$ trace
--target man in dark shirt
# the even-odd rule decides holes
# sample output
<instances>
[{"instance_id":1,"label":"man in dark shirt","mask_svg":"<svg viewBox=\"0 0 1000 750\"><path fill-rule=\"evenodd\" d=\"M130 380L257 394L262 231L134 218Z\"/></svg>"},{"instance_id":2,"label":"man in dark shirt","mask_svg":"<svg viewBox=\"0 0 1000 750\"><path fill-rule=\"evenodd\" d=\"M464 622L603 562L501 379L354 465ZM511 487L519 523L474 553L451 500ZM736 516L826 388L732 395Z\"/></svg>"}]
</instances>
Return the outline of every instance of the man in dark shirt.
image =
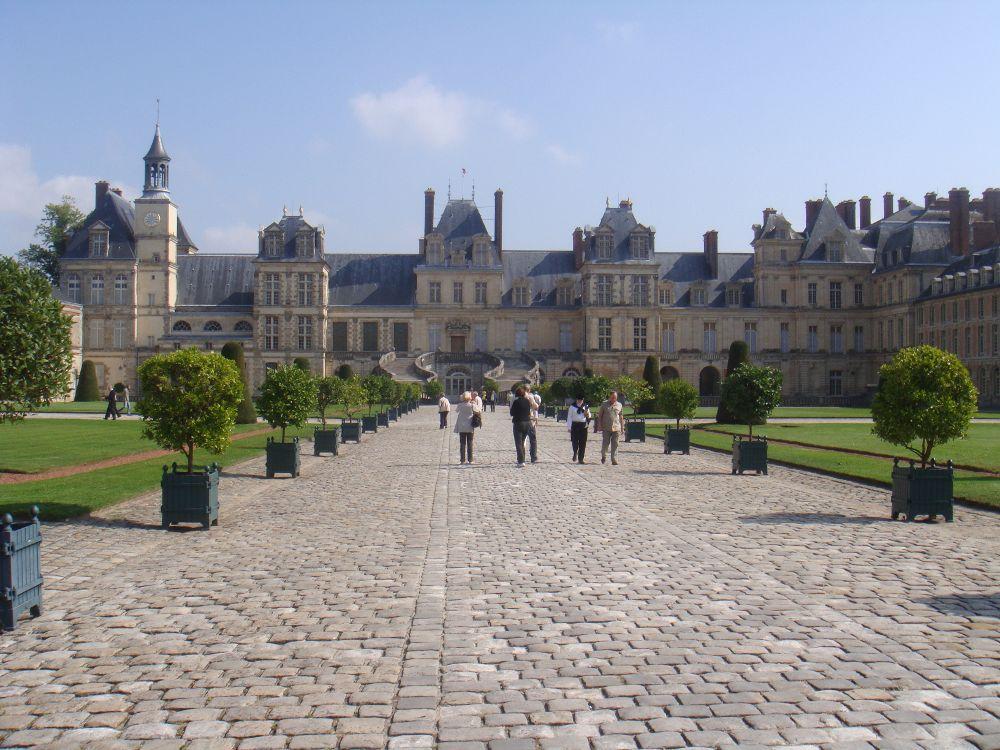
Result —
<instances>
[{"instance_id":1,"label":"man in dark shirt","mask_svg":"<svg viewBox=\"0 0 1000 750\"><path fill-rule=\"evenodd\" d=\"M533 402L527 398L525 389L519 385L515 391L515 398L509 407L513 426L513 433L517 457L517 464L519 468L524 466L525 458L524 443L526 436L529 440L530 450L530 458L532 463L537 463L537 439L535 429L531 419L534 406Z\"/></svg>"},{"instance_id":2,"label":"man in dark shirt","mask_svg":"<svg viewBox=\"0 0 1000 750\"><path fill-rule=\"evenodd\" d=\"M110 417L113 421L118 419L119 414L117 408L117 392L112 388L105 399L108 404L104 418L106 420Z\"/></svg>"}]
</instances>

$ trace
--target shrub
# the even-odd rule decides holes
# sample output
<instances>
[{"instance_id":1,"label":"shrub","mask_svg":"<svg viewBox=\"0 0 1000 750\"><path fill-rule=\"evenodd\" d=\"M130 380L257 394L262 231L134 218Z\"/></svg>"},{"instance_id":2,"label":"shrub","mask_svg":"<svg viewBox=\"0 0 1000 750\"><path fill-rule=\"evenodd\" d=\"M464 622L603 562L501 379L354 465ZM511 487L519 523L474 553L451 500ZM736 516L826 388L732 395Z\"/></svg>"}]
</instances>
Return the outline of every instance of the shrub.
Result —
<instances>
[{"instance_id":1,"label":"shrub","mask_svg":"<svg viewBox=\"0 0 1000 750\"><path fill-rule=\"evenodd\" d=\"M722 381L721 399L737 424L747 424L748 434L752 438L752 425L764 424L780 401L782 377L780 370L772 367L757 367L745 362L732 372Z\"/></svg>"},{"instance_id":2,"label":"shrub","mask_svg":"<svg viewBox=\"0 0 1000 750\"><path fill-rule=\"evenodd\" d=\"M311 371L309 361L305 358L300 356L293 359L292 367L293 366L310 375Z\"/></svg>"},{"instance_id":3,"label":"shrub","mask_svg":"<svg viewBox=\"0 0 1000 750\"><path fill-rule=\"evenodd\" d=\"M408 388L408 396L412 401L416 401L420 399L422 394L422 388L420 383L415 382L411 382L407 384Z\"/></svg>"},{"instance_id":4,"label":"shrub","mask_svg":"<svg viewBox=\"0 0 1000 750\"><path fill-rule=\"evenodd\" d=\"M680 419L692 419L695 415L700 400L698 391L695 387L682 379L678 378L667 381L661 386L658 398L658 410L668 417L675 419L677 428L680 428Z\"/></svg>"},{"instance_id":5,"label":"shrub","mask_svg":"<svg viewBox=\"0 0 1000 750\"><path fill-rule=\"evenodd\" d=\"M625 375L612 379L612 389L618 392L620 400L631 405L636 413L642 413L642 407L654 398L654 394L646 382Z\"/></svg>"},{"instance_id":6,"label":"shrub","mask_svg":"<svg viewBox=\"0 0 1000 750\"><path fill-rule=\"evenodd\" d=\"M235 425L236 410L243 391L237 367L230 360L191 348L153 356L139 366L138 374L143 396L135 407L143 420L143 436L155 442L164 449L180 451L188 458L188 473L193 472L195 448L200 447L216 454L223 452L228 445Z\"/></svg>"},{"instance_id":7,"label":"shrub","mask_svg":"<svg viewBox=\"0 0 1000 750\"><path fill-rule=\"evenodd\" d=\"M261 387L260 394L256 402L258 412L272 427L281 429L281 442L285 442L286 429L291 426L302 426L308 418L313 406L317 402L316 385L313 379L306 373L294 366L282 366L270 371Z\"/></svg>"},{"instance_id":8,"label":"shrub","mask_svg":"<svg viewBox=\"0 0 1000 750\"><path fill-rule=\"evenodd\" d=\"M365 392L365 401L368 406L370 415L376 406L382 403L388 403L392 395L393 381L388 376L375 374L371 374L364 377L361 382Z\"/></svg>"},{"instance_id":9,"label":"shrub","mask_svg":"<svg viewBox=\"0 0 1000 750\"><path fill-rule=\"evenodd\" d=\"M355 420L357 414L365 402L365 392L360 380L357 376L353 376L343 381L341 395L341 399L344 405L345 414L349 420Z\"/></svg>"},{"instance_id":10,"label":"shrub","mask_svg":"<svg viewBox=\"0 0 1000 750\"><path fill-rule=\"evenodd\" d=\"M642 413L653 413L656 408L656 400L660 390L661 380L659 360L657 356L653 355L648 355L645 361L642 378L649 386L651 394L649 398L641 406Z\"/></svg>"},{"instance_id":11,"label":"shrub","mask_svg":"<svg viewBox=\"0 0 1000 750\"><path fill-rule=\"evenodd\" d=\"M325 430L327 425L325 413L329 407L338 403L342 400L345 382L339 378L330 376L316 378L316 385L317 397L316 402L320 417L323 429Z\"/></svg>"},{"instance_id":12,"label":"shrub","mask_svg":"<svg viewBox=\"0 0 1000 750\"><path fill-rule=\"evenodd\" d=\"M729 348L728 359L724 377L735 371L741 364L749 364L749 348L745 341L737 340L732 342ZM717 409L716 422L720 424L738 424L742 423L739 419L734 416L727 408L723 400L721 398Z\"/></svg>"},{"instance_id":13,"label":"shrub","mask_svg":"<svg viewBox=\"0 0 1000 750\"><path fill-rule=\"evenodd\" d=\"M551 382L550 392L553 398L559 402L563 402L568 398L574 397L576 394L575 389L578 378L567 377L563 376Z\"/></svg>"},{"instance_id":14,"label":"shrub","mask_svg":"<svg viewBox=\"0 0 1000 750\"><path fill-rule=\"evenodd\" d=\"M608 398L610 391L614 389L614 385L610 379L604 376L591 376L579 379L576 385L584 395L587 402L591 405L595 406L600 404Z\"/></svg>"},{"instance_id":15,"label":"shrub","mask_svg":"<svg viewBox=\"0 0 1000 750\"><path fill-rule=\"evenodd\" d=\"M336 376L343 380L347 380L354 377L354 373L353 369L350 364L344 363L339 366L335 372Z\"/></svg>"},{"instance_id":16,"label":"shrub","mask_svg":"<svg viewBox=\"0 0 1000 750\"><path fill-rule=\"evenodd\" d=\"M891 361L880 368L879 386L872 405L873 434L889 443L903 448L915 454L923 467L930 459L934 448L952 440L964 438L977 407L978 393L966 368L957 356L927 345L901 349ZM919 447L911 445L919 440Z\"/></svg>"},{"instance_id":17,"label":"shrub","mask_svg":"<svg viewBox=\"0 0 1000 750\"><path fill-rule=\"evenodd\" d=\"M429 398L433 400L438 400L443 394L443 387L439 380L431 380L424 383L423 388L424 394Z\"/></svg>"},{"instance_id":18,"label":"shrub","mask_svg":"<svg viewBox=\"0 0 1000 750\"><path fill-rule=\"evenodd\" d=\"M499 384L497 381L490 378L484 378L483 383L483 390L496 393L499 391Z\"/></svg>"},{"instance_id":19,"label":"shrub","mask_svg":"<svg viewBox=\"0 0 1000 750\"><path fill-rule=\"evenodd\" d=\"M81 402L86 401L98 401L102 399L98 387L95 364L90 360L84 360L82 363L76 391L75 401Z\"/></svg>"},{"instance_id":20,"label":"shrub","mask_svg":"<svg viewBox=\"0 0 1000 750\"><path fill-rule=\"evenodd\" d=\"M257 415L253 404L252 393L247 375L243 346L238 342L226 342L221 351L221 355L234 363L238 369L243 386L243 395L237 410L236 424L257 424Z\"/></svg>"}]
</instances>

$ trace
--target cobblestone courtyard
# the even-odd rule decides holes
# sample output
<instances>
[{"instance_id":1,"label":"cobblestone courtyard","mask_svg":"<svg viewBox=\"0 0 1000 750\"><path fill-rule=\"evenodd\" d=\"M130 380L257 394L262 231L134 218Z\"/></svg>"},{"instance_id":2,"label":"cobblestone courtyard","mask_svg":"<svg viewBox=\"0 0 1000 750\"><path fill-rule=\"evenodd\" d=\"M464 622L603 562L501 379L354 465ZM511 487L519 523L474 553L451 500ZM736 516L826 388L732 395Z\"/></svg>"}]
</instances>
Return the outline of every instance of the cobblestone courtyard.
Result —
<instances>
[{"instance_id":1,"label":"cobblestone courtyard","mask_svg":"<svg viewBox=\"0 0 1000 750\"><path fill-rule=\"evenodd\" d=\"M621 467L602 467L592 439L588 466L570 465L566 426L547 421L540 426L541 463L517 470L505 414L487 414L473 466L457 466L457 435L436 429L436 414L427 408L332 459L304 456L302 478L264 480L261 459L223 476L221 525L211 531L160 531L156 496L141 497L87 520L44 526L45 614L0 637L0 742L3 746L97 744L104 747L277 748L586 748L769 746L860 748L1000 748L1000 516L959 507L954 525L889 522L887 492L776 466L767 477L729 475L729 457L696 450L689 456L663 456L660 441L624 446Z\"/></svg>"}]
</instances>

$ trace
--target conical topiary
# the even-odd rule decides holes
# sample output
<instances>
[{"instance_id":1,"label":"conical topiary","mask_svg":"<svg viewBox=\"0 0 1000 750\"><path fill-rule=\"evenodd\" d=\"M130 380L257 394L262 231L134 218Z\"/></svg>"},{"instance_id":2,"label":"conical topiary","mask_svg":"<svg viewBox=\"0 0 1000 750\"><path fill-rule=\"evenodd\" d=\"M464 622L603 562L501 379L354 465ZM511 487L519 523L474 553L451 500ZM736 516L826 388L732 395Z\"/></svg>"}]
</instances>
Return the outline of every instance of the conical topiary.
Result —
<instances>
[{"instance_id":1,"label":"conical topiary","mask_svg":"<svg viewBox=\"0 0 1000 750\"><path fill-rule=\"evenodd\" d=\"M98 401L102 399L98 386L95 364L90 360L83 360L76 391L75 401Z\"/></svg>"},{"instance_id":2,"label":"conical topiary","mask_svg":"<svg viewBox=\"0 0 1000 750\"><path fill-rule=\"evenodd\" d=\"M660 391L661 379L659 368L659 359L654 355L649 355L646 359L643 372L643 380L649 385L653 395L651 399L640 405L642 413L653 413L656 408L656 398Z\"/></svg>"},{"instance_id":3,"label":"conical topiary","mask_svg":"<svg viewBox=\"0 0 1000 750\"><path fill-rule=\"evenodd\" d=\"M724 375L727 376L742 364L749 363L749 348L746 342L742 340L736 340L731 343L729 350L727 366ZM739 423L734 415L726 408L721 398L717 409L716 422L720 424L735 424Z\"/></svg>"},{"instance_id":4,"label":"conical topiary","mask_svg":"<svg viewBox=\"0 0 1000 750\"><path fill-rule=\"evenodd\" d=\"M241 343L236 342L228 342L223 347L221 351L222 356L234 362L239 370L243 388L243 397L238 407L236 420L236 424L256 424L257 416L252 398L252 393L247 377L244 353Z\"/></svg>"}]
</instances>

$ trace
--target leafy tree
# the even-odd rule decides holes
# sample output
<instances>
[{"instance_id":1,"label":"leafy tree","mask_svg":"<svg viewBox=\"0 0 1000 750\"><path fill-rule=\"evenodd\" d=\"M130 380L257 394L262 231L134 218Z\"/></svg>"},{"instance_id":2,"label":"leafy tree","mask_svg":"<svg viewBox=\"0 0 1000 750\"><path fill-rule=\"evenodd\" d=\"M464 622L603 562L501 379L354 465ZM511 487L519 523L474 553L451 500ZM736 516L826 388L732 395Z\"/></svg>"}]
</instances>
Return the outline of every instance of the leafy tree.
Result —
<instances>
[{"instance_id":1,"label":"leafy tree","mask_svg":"<svg viewBox=\"0 0 1000 750\"><path fill-rule=\"evenodd\" d=\"M243 384L243 396L238 408L236 420L236 424L257 424L257 415L253 403L252 392L247 374L243 346L238 342L226 342L221 351L222 356L234 362L240 373L241 380Z\"/></svg>"},{"instance_id":2,"label":"leafy tree","mask_svg":"<svg viewBox=\"0 0 1000 750\"><path fill-rule=\"evenodd\" d=\"M50 285L41 274L19 266L11 257L1 257L0 262L0 422L22 420L26 413L63 396L68 388L71 363L70 318L62 313L60 302L52 297Z\"/></svg>"},{"instance_id":3,"label":"leafy tree","mask_svg":"<svg viewBox=\"0 0 1000 750\"><path fill-rule=\"evenodd\" d=\"M327 425L325 413L329 407L338 403L343 399L343 393L346 381L336 377L330 376L320 377L316 379L317 401L317 405L323 428L325 431Z\"/></svg>"},{"instance_id":4,"label":"leafy tree","mask_svg":"<svg viewBox=\"0 0 1000 750\"><path fill-rule=\"evenodd\" d=\"M64 195L60 203L49 203L44 207L41 221L36 228L35 235L42 243L33 243L19 253L19 258L23 264L43 274L53 286L59 283L59 262L65 252L70 234L81 226L86 216L76 207L74 199L68 195Z\"/></svg>"},{"instance_id":5,"label":"leafy tree","mask_svg":"<svg viewBox=\"0 0 1000 750\"><path fill-rule=\"evenodd\" d=\"M101 395L99 391L95 365L93 361L85 359L82 363L75 397L75 401L80 402L88 402L101 400Z\"/></svg>"},{"instance_id":6,"label":"leafy tree","mask_svg":"<svg viewBox=\"0 0 1000 750\"><path fill-rule=\"evenodd\" d=\"M429 398L433 400L438 400L443 394L443 386L439 380L432 380L426 382L423 387L424 394Z\"/></svg>"},{"instance_id":7,"label":"leafy tree","mask_svg":"<svg viewBox=\"0 0 1000 750\"><path fill-rule=\"evenodd\" d=\"M780 402L781 394L782 374L776 367L757 367L747 363L740 365L722 381L721 398L738 424L747 424L748 434L752 438L752 425L764 424L769 416Z\"/></svg>"},{"instance_id":8,"label":"leafy tree","mask_svg":"<svg viewBox=\"0 0 1000 750\"><path fill-rule=\"evenodd\" d=\"M587 402L588 403L595 406L600 404L608 398L611 390L614 390L614 385L610 379L604 376L591 376L579 379L578 386L581 388Z\"/></svg>"},{"instance_id":9,"label":"leafy tree","mask_svg":"<svg viewBox=\"0 0 1000 750\"><path fill-rule=\"evenodd\" d=\"M307 373L311 373L310 365L307 359L303 357L295 357L293 360L293 366Z\"/></svg>"},{"instance_id":10,"label":"leafy tree","mask_svg":"<svg viewBox=\"0 0 1000 750\"><path fill-rule=\"evenodd\" d=\"M575 389L578 378L565 377L561 377L552 381L550 391L553 398L561 402L568 398L575 396Z\"/></svg>"},{"instance_id":11,"label":"leafy tree","mask_svg":"<svg viewBox=\"0 0 1000 750\"><path fill-rule=\"evenodd\" d=\"M408 395L409 399L413 401L417 401L421 398L422 392L422 388L420 384L415 382L407 383L408 387Z\"/></svg>"},{"instance_id":12,"label":"leafy tree","mask_svg":"<svg viewBox=\"0 0 1000 750\"><path fill-rule=\"evenodd\" d=\"M648 355L645 361L642 378L649 385L651 393L651 397L640 406L643 413L652 413L656 407L656 399L660 390L661 380L659 360L657 356L653 355Z\"/></svg>"},{"instance_id":13,"label":"leafy tree","mask_svg":"<svg viewBox=\"0 0 1000 750\"><path fill-rule=\"evenodd\" d=\"M345 413L349 420L355 420L357 414L365 402L365 391L361 383L361 379L355 376L343 381L341 395L341 399L344 405Z\"/></svg>"},{"instance_id":14,"label":"leafy tree","mask_svg":"<svg viewBox=\"0 0 1000 750\"><path fill-rule=\"evenodd\" d=\"M971 420L977 409L978 393L966 368L958 357L931 346L926 345L901 349L891 361L880 368L879 386L872 405L873 434L889 443L903 448L915 454L923 467L930 459L934 448L949 441L965 437ZM913 445L918 440L919 447Z\"/></svg>"},{"instance_id":15,"label":"leafy tree","mask_svg":"<svg viewBox=\"0 0 1000 750\"><path fill-rule=\"evenodd\" d=\"M143 435L167 450L178 450L187 457L189 474L194 470L194 457L196 446L215 454L223 452L228 445L235 425L236 410L244 391L236 364L228 359L190 348L151 357L139 366L138 374L143 396L136 407L143 420Z\"/></svg>"},{"instance_id":16,"label":"leafy tree","mask_svg":"<svg viewBox=\"0 0 1000 750\"><path fill-rule=\"evenodd\" d=\"M354 375L353 369L350 364L344 363L339 366L335 372L336 376L343 380L347 380L353 377Z\"/></svg>"},{"instance_id":17,"label":"leafy tree","mask_svg":"<svg viewBox=\"0 0 1000 750\"><path fill-rule=\"evenodd\" d=\"M668 417L676 420L676 427L680 429L680 419L693 419L700 401L697 389L689 383L679 378L668 381L661 386L657 404L659 411Z\"/></svg>"},{"instance_id":18,"label":"leafy tree","mask_svg":"<svg viewBox=\"0 0 1000 750\"><path fill-rule=\"evenodd\" d=\"M484 378L483 383L483 390L488 391L495 393L499 392L499 384L496 380L489 378Z\"/></svg>"},{"instance_id":19,"label":"leafy tree","mask_svg":"<svg viewBox=\"0 0 1000 750\"><path fill-rule=\"evenodd\" d=\"M749 357L749 348L745 341L741 340L734 340L729 347L728 359L724 377L735 371L741 365L750 362ZM723 400L721 398L717 409L716 422L720 424L738 424L743 423L728 410Z\"/></svg>"},{"instance_id":20,"label":"leafy tree","mask_svg":"<svg viewBox=\"0 0 1000 750\"><path fill-rule=\"evenodd\" d=\"M285 442L286 429L291 426L299 427L304 424L317 401L316 384L311 376L294 366L282 366L270 371L261 387L259 396L256 401L257 410L272 428L281 428L281 442Z\"/></svg>"},{"instance_id":21,"label":"leafy tree","mask_svg":"<svg viewBox=\"0 0 1000 750\"><path fill-rule=\"evenodd\" d=\"M540 384L533 386L533 392L537 393L541 399L543 404L551 405L556 402L551 393L551 383L540 383Z\"/></svg>"},{"instance_id":22,"label":"leafy tree","mask_svg":"<svg viewBox=\"0 0 1000 750\"><path fill-rule=\"evenodd\" d=\"M626 375L622 375L612 380L612 389L618 392L620 400L630 404L637 413L641 413L641 407L654 398L654 394L649 386L645 381L636 379Z\"/></svg>"},{"instance_id":23,"label":"leafy tree","mask_svg":"<svg viewBox=\"0 0 1000 750\"><path fill-rule=\"evenodd\" d=\"M391 396L392 382L391 378L383 375L371 374L362 378L362 385L365 390L365 401L368 406L370 415L376 406L382 403L387 403Z\"/></svg>"}]
</instances>

